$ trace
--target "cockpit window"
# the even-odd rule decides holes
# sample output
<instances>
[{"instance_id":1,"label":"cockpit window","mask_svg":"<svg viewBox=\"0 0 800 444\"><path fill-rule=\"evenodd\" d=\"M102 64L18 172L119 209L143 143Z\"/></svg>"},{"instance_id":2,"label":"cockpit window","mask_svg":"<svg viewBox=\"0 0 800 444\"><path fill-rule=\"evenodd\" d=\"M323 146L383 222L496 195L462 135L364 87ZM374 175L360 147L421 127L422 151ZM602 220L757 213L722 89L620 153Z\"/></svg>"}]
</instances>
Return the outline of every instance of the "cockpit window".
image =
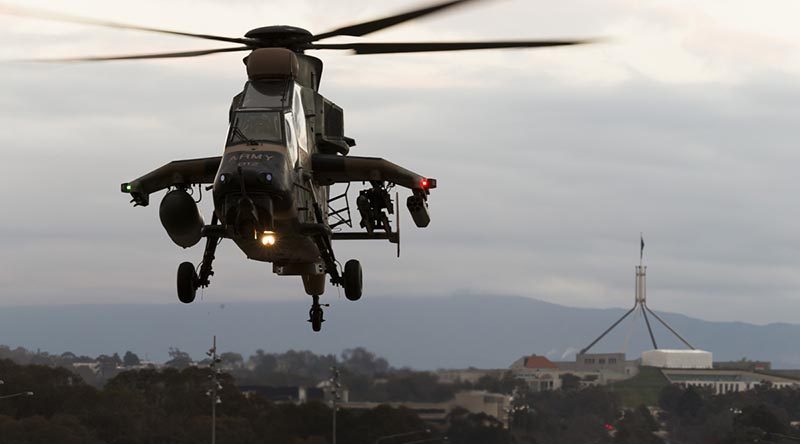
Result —
<instances>
[{"instance_id":1,"label":"cockpit window","mask_svg":"<svg viewBox=\"0 0 800 444\"><path fill-rule=\"evenodd\" d=\"M254 112L240 111L235 114L228 141L228 145L255 142L269 142L279 144L283 143L284 139L282 128L283 126L281 113L277 112Z\"/></svg>"},{"instance_id":2,"label":"cockpit window","mask_svg":"<svg viewBox=\"0 0 800 444\"><path fill-rule=\"evenodd\" d=\"M248 82L244 92L244 97L240 107L243 108L285 108L290 105L291 95L287 91L290 85L285 81L280 81L268 82L261 81L257 82Z\"/></svg>"}]
</instances>

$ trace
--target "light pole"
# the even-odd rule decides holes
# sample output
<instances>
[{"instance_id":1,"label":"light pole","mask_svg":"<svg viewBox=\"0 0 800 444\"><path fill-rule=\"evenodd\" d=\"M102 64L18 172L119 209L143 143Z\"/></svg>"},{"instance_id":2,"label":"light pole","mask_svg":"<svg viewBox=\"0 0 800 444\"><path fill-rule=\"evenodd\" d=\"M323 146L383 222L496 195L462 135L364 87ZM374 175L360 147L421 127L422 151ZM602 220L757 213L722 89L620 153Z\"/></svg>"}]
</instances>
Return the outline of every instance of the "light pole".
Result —
<instances>
[{"instance_id":1,"label":"light pole","mask_svg":"<svg viewBox=\"0 0 800 444\"><path fill-rule=\"evenodd\" d=\"M527 411L528 409L526 405L519 405L518 402L520 398L519 390L517 388L513 388L512 394L509 398L509 406L504 410L507 415L507 424L509 439L509 443L513 444L514 440L513 431L513 423L515 418L515 414L520 411Z\"/></svg>"},{"instance_id":2,"label":"light pole","mask_svg":"<svg viewBox=\"0 0 800 444\"><path fill-rule=\"evenodd\" d=\"M26 392L22 392L6 395L4 395L0 396L0 399L6 399L18 397L23 396L34 396L34 393L31 391L24 391ZM0 385L4 385L6 383L2 380L0 380Z\"/></svg>"},{"instance_id":3,"label":"light pole","mask_svg":"<svg viewBox=\"0 0 800 444\"><path fill-rule=\"evenodd\" d=\"M218 393L222 388L219 379L220 370L217 368L217 364L221 362L217 355L216 342L216 336L213 337L212 347L206 354L210 357L211 361L209 367L212 374L208 376L211 381L210 389L206 392L206 396L210 396L212 404L212 423L211 444L216 444L216 405L221 403Z\"/></svg>"},{"instance_id":4,"label":"light pole","mask_svg":"<svg viewBox=\"0 0 800 444\"><path fill-rule=\"evenodd\" d=\"M385 440L389 440L390 439L406 437L421 434L427 434L431 433L431 429L424 429L420 430L390 435L383 436L376 439L375 444L379 444Z\"/></svg>"},{"instance_id":5,"label":"light pole","mask_svg":"<svg viewBox=\"0 0 800 444\"><path fill-rule=\"evenodd\" d=\"M23 392L12 394L0 396L0 399L6 399L23 396L34 396L34 393L31 391L25 391L27 392Z\"/></svg>"},{"instance_id":6,"label":"light pole","mask_svg":"<svg viewBox=\"0 0 800 444\"><path fill-rule=\"evenodd\" d=\"M332 402L332 444L336 444L337 433L336 429L337 407L337 403L341 397L339 393L341 386L339 381L340 373L336 366L332 366L330 369L332 374L331 378L329 379Z\"/></svg>"}]
</instances>

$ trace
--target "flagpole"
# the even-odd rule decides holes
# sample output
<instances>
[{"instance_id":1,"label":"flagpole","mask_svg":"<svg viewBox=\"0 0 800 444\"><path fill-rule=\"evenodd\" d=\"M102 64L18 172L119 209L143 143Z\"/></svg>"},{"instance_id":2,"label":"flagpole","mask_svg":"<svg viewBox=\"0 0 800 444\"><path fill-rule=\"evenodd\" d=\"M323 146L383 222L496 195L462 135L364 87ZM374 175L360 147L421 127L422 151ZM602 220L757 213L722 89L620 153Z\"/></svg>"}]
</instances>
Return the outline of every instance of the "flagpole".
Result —
<instances>
[{"instance_id":1,"label":"flagpole","mask_svg":"<svg viewBox=\"0 0 800 444\"><path fill-rule=\"evenodd\" d=\"M640 232L640 268L643 264L643 252L645 245L643 238L643 234L644 233Z\"/></svg>"}]
</instances>

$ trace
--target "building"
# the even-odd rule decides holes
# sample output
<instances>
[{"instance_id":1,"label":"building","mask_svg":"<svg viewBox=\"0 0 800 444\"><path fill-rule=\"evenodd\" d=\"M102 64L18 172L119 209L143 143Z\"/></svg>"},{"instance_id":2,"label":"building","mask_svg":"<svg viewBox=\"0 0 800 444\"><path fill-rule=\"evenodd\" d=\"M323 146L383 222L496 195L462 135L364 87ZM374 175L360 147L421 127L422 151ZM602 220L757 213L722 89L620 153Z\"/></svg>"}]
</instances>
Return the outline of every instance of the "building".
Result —
<instances>
[{"instance_id":1,"label":"building","mask_svg":"<svg viewBox=\"0 0 800 444\"><path fill-rule=\"evenodd\" d=\"M768 384L775 388L800 388L800 380L779 376L740 370L702 369L660 369L669 382L684 387L703 387L711 390L717 394L721 394L751 390L761 385Z\"/></svg>"},{"instance_id":2,"label":"building","mask_svg":"<svg viewBox=\"0 0 800 444\"><path fill-rule=\"evenodd\" d=\"M465 391L457 393L453 399L449 401L438 403L412 402L389 402L385 403L371 402L343 402L339 405L347 410L362 411L371 410L381 405L387 405L397 408L401 407L414 411L422 420L432 424L445 424L451 411L457 408L462 408L474 414L482 413L495 418L505 424L507 417L507 411L510 405L510 397L505 395L492 393L484 391Z\"/></svg>"},{"instance_id":3,"label":"building","mask_svg":"<svg viewBox=\"0 0 800 444\"><path fill-rule=\"evenodd\" d=\"M525 381L531 390L536 392L560 389L561 386L560 371L557 365L544 356L533 355L523 357L514 362L510 368L512 375L516 378Z\"/></svg>"},{"instance_id":4,"label":"building","mask_svg":"<svg viewBox=\"0 0 800 444\"><path fill-rule=\"evenodd\" d=\"M713 360L711 352L700 350L679 350L657 349L642 352L642 365L659 368L680 369L711 369L713 366Z\"/></svg>"},{"instance_id":5,"label":"building","mask_svg":"<svg viewBox=\"0 0 800 444\"><path fill-rule=\"evenodd\" d=\"M640 361L636 360L628 361L624 353L584 353L577 354L574 362L569 361L557 362L556 364L562 373L569 373L579 377L583 386L594 385L602 385L631 378L635 376L639 373Z\"/></svg>"},{"instance_id":6,"label":"building","mask_svg":"<svg viewBox=\"0 0 800 444\"><path fill-rule=\"evenodd\" d=\"M635 368L639 365L637 361L630 362L626 360L626 355L623 353L586 353L576 355L574 366L565 363L565 365L559 365L560 369L569 367L572 370L580 372L600 372L624 374L632 372L631 367Z\"/></svg>"},{"instance_id":7,"label":"building","mask_svg":"<svg viewBox=\"0 0 800 444\"><path fill-rule=\"evenodd\" d=\"M755 372L767 372L772 371L771 362L767 361L752 361L744 359L737 361L729 361L713 362L713 368L718 369L737 370L741 370Z\"/></svg>"},{"instance_id":8,"label":"building","mask_svg":"<svg viewBox=\"0 0 800 444\"><path fill-rule=\"evenodd\" d=\"M272 402L279 403L287 403L300 404L312 401L324 402L325 398L325 394L323 389L314 387L276 387L268 386L252 385L250 386L240 386L239 389L246 397L260 396Z\"/></svg>"}]
</instances>

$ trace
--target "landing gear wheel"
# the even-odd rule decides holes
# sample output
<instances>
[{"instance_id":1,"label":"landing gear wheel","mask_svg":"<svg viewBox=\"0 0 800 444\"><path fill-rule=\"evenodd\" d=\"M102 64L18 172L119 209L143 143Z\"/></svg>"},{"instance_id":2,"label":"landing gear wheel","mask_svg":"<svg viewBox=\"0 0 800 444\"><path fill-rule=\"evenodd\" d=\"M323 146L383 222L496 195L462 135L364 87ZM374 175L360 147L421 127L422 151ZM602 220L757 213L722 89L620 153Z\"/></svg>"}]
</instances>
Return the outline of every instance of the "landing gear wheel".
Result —
<instances>
[{"instance_id":1,"label":"landing gear wheel","mask_svg":"<svg viewBox=\"0 0 800 444\"><path fill-rule=\"evenodd\" d=\"M362 269L359 261L355 260L349 260L345 265L343 276L343 284L346 296L348 300L355 301L359 300L362 295Z\"/></svg>"},{"instance_id":2,"label":"landing gear wheel","mask_svg":"<svg viewBox=\"0 0 800 444\"><path fill-rule=\"evenodd\" d=\"M322 307L319 303L319 296L313 296L313 301L312 306L309 312L309 318L308 322L312 323L312 329L315 333L321 331L323 321L324 323L323 311Z\"/></svg>"},{"instance_id":3,"label":"landing gear wheel","mask_svg":"<svg viewBox=\"0 0 800 444\"><path fill-rule=\"evenodd\" d=\"M317 332L321 331L322 325L324 321L323 316L323 311L320 309L316 309L312 308L309 314L310 317L309 322L311 322L313 332Z\"/></svg>"},{"instance_id":4,"label":"landing gear wheel","mask_svg":"<svg viewBox=\"0 0 800 444\"><path fill-rule=\"evenodd\" d=\"M196 296L196 291L198 287L199 278L192 263L188 262L184 262L179 265L177 276L177 288L179 300L183 303L188 304L194 301Z\"/></svg>"}]
</instances>

